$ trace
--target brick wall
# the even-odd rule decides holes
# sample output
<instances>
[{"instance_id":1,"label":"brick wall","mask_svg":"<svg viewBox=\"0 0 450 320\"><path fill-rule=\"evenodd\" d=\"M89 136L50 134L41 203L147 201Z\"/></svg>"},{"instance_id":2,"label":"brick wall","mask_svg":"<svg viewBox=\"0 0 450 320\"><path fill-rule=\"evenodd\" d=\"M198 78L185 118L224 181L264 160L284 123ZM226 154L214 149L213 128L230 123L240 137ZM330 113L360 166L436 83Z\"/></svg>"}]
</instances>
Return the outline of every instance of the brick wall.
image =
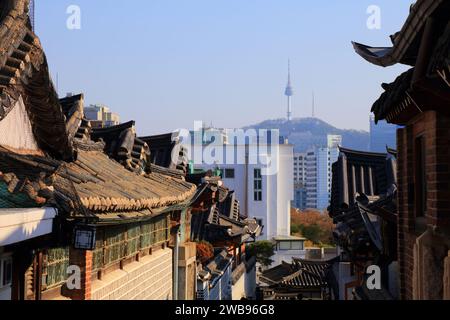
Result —
<instances>
[{"instance_id":1,"label":"brick wall","mask_svg":"<svg viewBox=\"0 0 450 320\"><path fill-rule=\"evenodd\" d=\"M69 290L63 286L64 295L74 300L91 300L91 289L92 267L92 258L93 254L92 251L88 251L75 249L71 246L69 256L69 264L77 266L80 268L81 283L80 289L75 289Z\"/></svg>"},{"instance_id":2,"label":"brick wall","mask_svg":"<svg viewBox=\"0 0 450 320\"><path fill-rule=\"evenodd\" d=\"M450 227L450 118L432 111L427 111L418 116L404 128L398 130L397 135L398 157L398 212L399 216L398 231L398 246L400 270L400 293L402 299L413 299L413 278L414 256L413 250L417 237L424 231L416 225L416 218L414 196L415 171L414 141L419 136L423 136L425 140L425 151L427 191L426 195L427 209L425 216L426 224L441 227Z\"/></svg>"},{"instance_id":3,"label":"brick wall","mask_svg":"<svg viewBox=\"0 0 450 320\"><path fill-rule=\"evenodd\" d=\"M92 284L92 300L172 300L172 270L173 266L172 259L172 249L164 249L156 251L151 255L142 257L139 262L134 262L124 267L123 270L117 270L105 275L101 280L95 280Z\"/></svg>"}]
</instances>

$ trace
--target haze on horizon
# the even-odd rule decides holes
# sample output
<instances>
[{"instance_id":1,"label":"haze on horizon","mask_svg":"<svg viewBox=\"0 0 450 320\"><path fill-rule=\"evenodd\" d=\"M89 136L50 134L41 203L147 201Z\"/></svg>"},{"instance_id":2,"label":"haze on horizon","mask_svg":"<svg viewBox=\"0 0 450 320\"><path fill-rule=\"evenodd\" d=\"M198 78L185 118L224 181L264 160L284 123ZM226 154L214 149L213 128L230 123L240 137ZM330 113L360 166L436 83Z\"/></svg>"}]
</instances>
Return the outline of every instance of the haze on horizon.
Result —
<instances>
[{"instance_id":1,"label":"haze on horizon","mask_svg":"<svg viewBox=\"0 0 450 320\"><path fill-rule=\"evenodd\" d=\"M85 94L86 104L103 103L119 114L122 121L135 120L140 134L157 134L180 128L191 129L196 120L226 128L242 127L270 119L286 117L286 101L283 94L287 79L287 60L291 60L292 84L294 88L293 107L294 118L311 116L312 92L315 93L316 117L342 129L368 130L370 107L382 91L380 83L393 81L405 66L386 68L376 67L363 60L353 52L351 40L377 46L390 46L389 35L399 31L407 16L412 0L358 0L340 1L318 0L313 2L293 0L190 0L135 0L126 2L115 0L62 0L56 1L36 0L36 32L44 45L54 81L58 77L58 91L62 97L68 92ZM66 29L67 9L71 4L81 7L81 30ZM371 4L381 7L381 30L369 30L365 24L369 16L366 11Z\"/></svg>"}]
</instances>

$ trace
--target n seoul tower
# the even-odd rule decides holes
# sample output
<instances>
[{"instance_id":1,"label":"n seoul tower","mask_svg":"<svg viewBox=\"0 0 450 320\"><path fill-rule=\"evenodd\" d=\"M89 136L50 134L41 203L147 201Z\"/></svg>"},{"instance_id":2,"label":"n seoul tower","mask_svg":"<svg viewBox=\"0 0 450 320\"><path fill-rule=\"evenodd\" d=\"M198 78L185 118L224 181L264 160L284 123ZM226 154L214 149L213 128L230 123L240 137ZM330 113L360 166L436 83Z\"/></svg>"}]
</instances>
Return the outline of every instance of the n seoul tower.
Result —
<instances>
[{"instance_id":1,"label":"n seoul tower","mask_svg":"<svg viewBox=\"0 0 450 320\"><path fill-rule=\"evenodd\" d=\"M294 93L291 83L290 66L290 59L288 62L288 82L285 91L285 95L287 98L287 120L290 121L292 120L292 109L291 100Z\"/></svg>"}]
</instances>

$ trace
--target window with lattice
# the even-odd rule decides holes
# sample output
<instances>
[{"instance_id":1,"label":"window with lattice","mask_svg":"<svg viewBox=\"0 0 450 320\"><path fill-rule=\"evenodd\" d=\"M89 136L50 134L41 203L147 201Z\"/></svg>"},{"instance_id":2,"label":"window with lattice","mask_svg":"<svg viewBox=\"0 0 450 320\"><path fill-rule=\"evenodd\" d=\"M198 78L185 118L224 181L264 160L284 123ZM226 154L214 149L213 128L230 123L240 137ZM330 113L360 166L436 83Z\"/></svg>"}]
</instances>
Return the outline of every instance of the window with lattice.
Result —
<instances>
[{"instance_id":1,"label":"window with lattice","mask_svg":"<svg viewBox=\"0 0 450 320\"><path fill-rule=\"evenodd\" d=\"M101 269L127 258L137 255L141 250L145 250L164 243L168 241L170 236L169 228L170 224L169 215L161 215L148 221L125 226L109 227L97 230L96 241L96 248L93 253L93 273Z\"/></svg>"},{"instance_id":2,"label":"window with lattice","mask_svg":"<svg viewBox=\"0 0 450 320\"><path fill-rule=\"evenodd\" d=\"M43 256L44 261L43 266L43 290L47 290L64 284L68 277L69 257L69 247L60 247L58 248L53 248L46 250L46 252Z\"/></svg>"}]
</instances>

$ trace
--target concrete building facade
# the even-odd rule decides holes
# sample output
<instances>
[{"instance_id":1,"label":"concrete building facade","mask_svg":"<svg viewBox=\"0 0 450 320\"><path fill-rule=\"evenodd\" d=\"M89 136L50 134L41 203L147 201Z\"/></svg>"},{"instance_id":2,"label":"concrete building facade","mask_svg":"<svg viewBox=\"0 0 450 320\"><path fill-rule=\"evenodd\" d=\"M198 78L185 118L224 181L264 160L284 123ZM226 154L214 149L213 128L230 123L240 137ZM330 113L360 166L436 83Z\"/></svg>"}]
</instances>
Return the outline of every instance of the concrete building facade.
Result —
<instances>
[{"instance_id":1,"label":"concrete building facade","mask_svg":"<svg viewBox=\"0 0 450 320\"><path fill-rule=\"evenodd\" d=\"M212 165L210 161L196 162L192 165L195 169L208 170L214 170L219 169L222 173L223 182L230 190L234 190L243 215L250 218L255 218L264 228L259 240L266 240L281 236L290 236L290 215L291 203L294 198L294 184L292 179L294 167L293 162L293 145L283 141L272 149L267 145L250 142L246 144L224 144L223 141L228 141L229 137L224 139L223 132L231 132L217 129L217 143L213 143L217 152L223 154L225 159L230 154L235 154L234 161L216 161ZM204 145L195 144L193 152L189 159L194 159L196 154L203 154L206 158L211 151L211 144ZM269 170L266 164L273 165ZM207 141L212 142L212 138Z\"/></svg>"},{"instance_id":2,"label":"concrete building facade","mask_svg":"<svg viewBox=\"0 0 450 320\"><path fill-rule=\"evenodd\" d=\"M328 207L331 196L331 185L332 181L331 170L332 164L338 160L339 151L336 144L330 144L330 147L318 147L306 153L306 179L305 183L306 187L306 208L309 208L323 210Z\"/></svg>"},{"instance_id":3,"label":"concrete building facade","mask_svg":"<svg viewBox=\"0 0 450 320\"><path fill-rule=\"evenodd\" d=\"M91 105L88 107L84 107L84 111L86 119L90 120L91 124L94 128L102 128L115 126L120 124L120 118L118 114L112 112L107 106L103 105Z\"/></svg>"}]
</instances>

